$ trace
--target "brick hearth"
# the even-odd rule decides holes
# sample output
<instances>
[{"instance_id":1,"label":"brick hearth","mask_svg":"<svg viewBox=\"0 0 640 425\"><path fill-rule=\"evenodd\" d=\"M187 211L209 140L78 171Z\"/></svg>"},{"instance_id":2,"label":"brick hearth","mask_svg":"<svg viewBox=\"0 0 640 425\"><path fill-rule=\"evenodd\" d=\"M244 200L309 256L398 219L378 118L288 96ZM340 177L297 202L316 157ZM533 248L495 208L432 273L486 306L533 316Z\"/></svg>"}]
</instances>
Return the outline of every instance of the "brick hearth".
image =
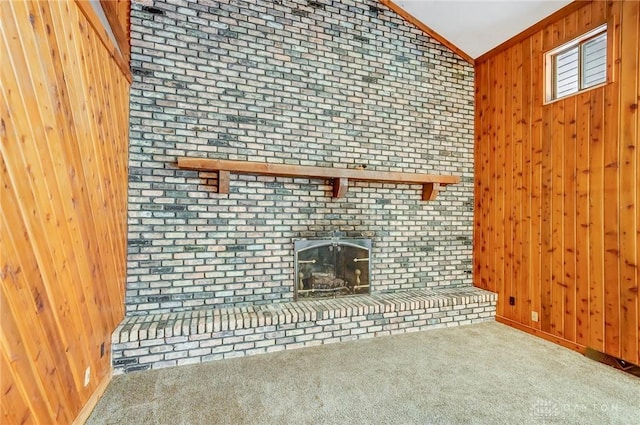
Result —
<instances>
[{"instance_id":1,"label":"brick hearth","mask_svg":"<svg viewBox=\"0 0 640 425\"><path fill-rule=\"evenodd\" d=\"M385 294L239 307L127 317L114 332L112 349L115 374L196 363L372 337L489 321L495 318L496 294L479 289L467 288L424 289L392 294Z\"/></svg>"}]
</instances>

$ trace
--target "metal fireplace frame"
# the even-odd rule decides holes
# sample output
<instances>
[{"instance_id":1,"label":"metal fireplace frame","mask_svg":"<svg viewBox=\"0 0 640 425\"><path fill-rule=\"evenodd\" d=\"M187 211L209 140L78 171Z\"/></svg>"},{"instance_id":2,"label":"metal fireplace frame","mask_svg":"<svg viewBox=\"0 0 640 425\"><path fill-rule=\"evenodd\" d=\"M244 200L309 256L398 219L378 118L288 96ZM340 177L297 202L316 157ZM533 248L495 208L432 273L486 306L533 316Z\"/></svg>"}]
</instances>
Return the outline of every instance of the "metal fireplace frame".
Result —
<instances>
[{"instance_id":1,"label":"metal fireplace frame","mask_svg":"<svg viewBox=\"0 0 640 425\"><path fill-rule=\"evenodd\" d=\"M310 249L315 249L323 247L350 247L367 250L367 260L363 259L359 261L368 262L367 271L368 284L360 287L368 287L369 293L371 289L372 263L371 259L372 243L372 239L354 238L348 238L334 237L330 239L304 239L294 240L294 301L300 300L299 291L312 292L316 291L320 292L323 290L301 290L299 287L299 280L300 266L299 254Z\"/></svg>"}]
</instances>

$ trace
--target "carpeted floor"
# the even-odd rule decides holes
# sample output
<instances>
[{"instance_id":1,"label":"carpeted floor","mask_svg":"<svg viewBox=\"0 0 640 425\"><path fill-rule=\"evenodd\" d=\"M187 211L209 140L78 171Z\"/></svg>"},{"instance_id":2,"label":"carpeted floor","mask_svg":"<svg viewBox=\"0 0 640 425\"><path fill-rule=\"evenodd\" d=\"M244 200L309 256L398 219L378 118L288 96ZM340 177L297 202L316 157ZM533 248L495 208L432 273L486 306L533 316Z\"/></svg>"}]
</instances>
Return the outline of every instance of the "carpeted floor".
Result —
<instances>
[{"instance_id":1,"label":"carpeted floor","mask_svg":"<svg viewBox=\"0 0 640 425\"><path fill-rule=\"evenodd\" d=\"M88 421L89 425L108 424L493 424L640 424L640 379L583 357L579 354L497 323L492 322L473 325L335 344L115 377Z\"/></svg>"}]
</instances>

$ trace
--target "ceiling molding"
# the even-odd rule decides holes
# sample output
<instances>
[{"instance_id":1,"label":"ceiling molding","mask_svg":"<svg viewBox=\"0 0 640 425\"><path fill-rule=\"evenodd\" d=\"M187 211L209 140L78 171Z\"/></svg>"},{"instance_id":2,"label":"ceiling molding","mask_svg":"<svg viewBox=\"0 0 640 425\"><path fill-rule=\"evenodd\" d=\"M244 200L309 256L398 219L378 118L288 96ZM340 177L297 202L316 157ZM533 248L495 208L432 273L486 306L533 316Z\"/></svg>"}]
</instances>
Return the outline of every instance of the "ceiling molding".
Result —
<instances>
[{"instance_id":1,"label":"ceiling molding","mask_svg":"<svg viewBox=\"0 0 640 425\"><path fill-rule=\"evenodd\" d=\"M89 23L106 49L114 60L129 83L132 83L132 76L128 61L125 60L122 54L103 25L95 10L89 1L75 0L77 6Z\"/></svg>"},{"instance_id":2,"label":"ceiling molding","mask_svg":"<svg viewBox=\"0 0 640 425\"><path fill-rule=\"evenodd\" d=\"M378 0L384 5L404 19L404 20L413 25L428 35L435 39L461 57L473 66L475 63L474 59L437 32L417 19L403 8L390 0Z\"/></svg>"},{"instance_id":3,"label":"ceiling molding","mask_svg":"<svg viewBox=\"0 0 640 425\"><path fill-rule=\"evenodd\" d=\"M591 3L591 0L574 0L573 2L565 6L561 9L550 15L518 34L476 58L475 63L478 64L483 62L501 52L519 43L525 39L544 29L544 28L583 7Z\"/></svg>"}]
</instances>

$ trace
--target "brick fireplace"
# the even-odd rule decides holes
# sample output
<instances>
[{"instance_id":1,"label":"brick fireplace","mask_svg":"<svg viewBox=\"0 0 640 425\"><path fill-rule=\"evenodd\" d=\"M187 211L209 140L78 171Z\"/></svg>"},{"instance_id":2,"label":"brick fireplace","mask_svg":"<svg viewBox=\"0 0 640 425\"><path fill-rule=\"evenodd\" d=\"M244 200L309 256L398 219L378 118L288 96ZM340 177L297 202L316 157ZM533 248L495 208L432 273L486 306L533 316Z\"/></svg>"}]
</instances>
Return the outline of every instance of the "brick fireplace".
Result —
<instances>
[{"instance_id":1,"label":"brick fireplace","mask_svg":"<svg viewBox=\"0 0 640 425\"><path fill-rule=\"evenodd\" d=\"M473 189L474 67L376 1L293 0L273 1L188 1L133 0L131 25L133 81L130 108L129 249L125 323L114 333L114 364L137 370L130 358L159 355L132 343L146 337L180 320L179 339L159 350L176 351L175 344L194 343L192 328L213 332L224 321L229 338L242 337L242 330L254 320L257 327L284 326L282 337L306 326L332 326L336 324L306 325L308 319L330 313L316 305L286 321L300 281L295 265L294 240L328 238L337 231L349 237L372 239L368 297L379 299L362 314L339 303L330 308L331 320L361 317L356 323L368 322L367 315L422 310L467 305L471 295ZM337 168L459 175L461 183L448 186L434 201L422 202L419 185L354 182L344 198L332 199L332 181L305 178L235 174L229 179L229 194L217 194L217 173L179 169L175 163L180 156ZM483 293L459 322L489 319L496 299ZM179 364L176 359L203 359L204 350L173 359L151 357L156 363ZM431 319L424 317L413 324L392 329L420 329ZM417 304L405 304L398 297L404 294L419 294ZM429 308L432 297L440 290L448 300ZM281 315L277 325L266 325L269 318ZM247 354L240 344L231 353ZM198 344L177 351L201 350Z\"/></svg>"}]
</instances>

